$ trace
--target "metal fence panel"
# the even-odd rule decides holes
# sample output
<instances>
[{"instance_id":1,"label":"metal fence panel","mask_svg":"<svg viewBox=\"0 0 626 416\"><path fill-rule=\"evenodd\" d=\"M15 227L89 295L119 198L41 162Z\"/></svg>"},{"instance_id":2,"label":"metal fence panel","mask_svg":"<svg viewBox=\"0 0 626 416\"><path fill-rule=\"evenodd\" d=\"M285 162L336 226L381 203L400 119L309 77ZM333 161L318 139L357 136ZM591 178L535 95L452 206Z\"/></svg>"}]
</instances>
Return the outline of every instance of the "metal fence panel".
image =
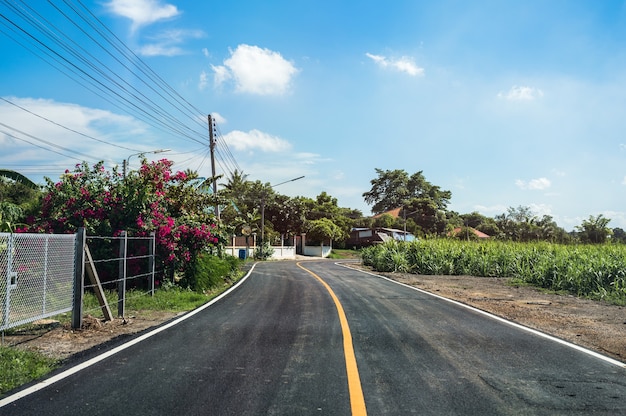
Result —
<instances>
[{"instance_id":1,"label":"metal fence panel","mask_svg":"<svg viewBox=\"0 0 626 416\"><path fill-rule=\"evenodd\" d=\"M21 234L0 233L0 330L6 329L58 314L72 310L73 295L75 248L76 235Z\"/></svg>"}]
</instances>

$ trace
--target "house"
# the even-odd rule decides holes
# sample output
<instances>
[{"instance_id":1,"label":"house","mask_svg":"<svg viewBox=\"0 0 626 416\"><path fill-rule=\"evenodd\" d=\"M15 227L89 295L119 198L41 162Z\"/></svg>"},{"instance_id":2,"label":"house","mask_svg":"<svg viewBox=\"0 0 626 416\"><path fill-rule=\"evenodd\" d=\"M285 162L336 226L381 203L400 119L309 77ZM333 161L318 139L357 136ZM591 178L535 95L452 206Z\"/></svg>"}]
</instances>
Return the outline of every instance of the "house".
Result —
<instances>
[{"instance_id":1,"label":"house","mask_svg":"<svg viewBox=\"0 0 626 416\"><path fill-rule=\"evenodd\" d=\"M370 228L356 227L351 230L349 240L348 238L346 245L351 246L359 247L368 246L374 244L378 244L393 240L400 241L415 241L416 237L412 234L399 229L376 227L378 228Z\"/></svg>"},{"instance_id":2,"label":"house","mask_svg":"<svg viewBox=\"0 0 626 416\"><path fill-rule=\"evenodd\" d=\"M466 227L465 230L469 230L468 231L473 233L477 238L482 239L486 239L490 238L490 236L482 232L471 227ZM450 232L449 231L448 236L452 236L457 237L459 233L461 233L464 229L460 227L457 227Z\"/></svg>"}]
</instances>

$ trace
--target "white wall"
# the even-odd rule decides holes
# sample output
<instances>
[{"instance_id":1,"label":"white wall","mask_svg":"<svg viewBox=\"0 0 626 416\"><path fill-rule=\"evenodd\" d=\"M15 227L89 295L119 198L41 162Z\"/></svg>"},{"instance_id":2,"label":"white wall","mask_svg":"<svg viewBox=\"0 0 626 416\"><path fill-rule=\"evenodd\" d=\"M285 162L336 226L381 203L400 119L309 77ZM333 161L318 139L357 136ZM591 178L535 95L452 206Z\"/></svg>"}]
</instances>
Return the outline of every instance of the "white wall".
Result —
<instances>
[{"instance_id":1,"label":"white wall","mask_svg":"<svg viewBox=\"0 0 626 416\"><path fill-rule=\"evenodd\" d=\"M327 258L330 253L332 249L332 246L325 246L319 245L321 246L304 246L303 254L306 256L320 257Z\"/></svg>"}]
</instances>

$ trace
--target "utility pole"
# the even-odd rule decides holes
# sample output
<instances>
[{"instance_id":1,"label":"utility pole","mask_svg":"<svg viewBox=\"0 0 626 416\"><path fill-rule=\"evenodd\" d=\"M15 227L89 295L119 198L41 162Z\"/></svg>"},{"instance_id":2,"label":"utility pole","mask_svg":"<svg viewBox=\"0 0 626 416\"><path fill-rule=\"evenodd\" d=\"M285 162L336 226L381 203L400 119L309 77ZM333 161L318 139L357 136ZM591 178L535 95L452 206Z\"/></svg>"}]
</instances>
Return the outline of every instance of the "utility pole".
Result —
<instances>
[{"instance_id":1,"label":"utility pole","mask_svg":"<svg viewBox=\"0 0 626 416\"><path fill-rule=\"evenodd\" d=\"M213 194L216 199L215 214L218 220L220 219L219 204L217 201L217 182L215 162L215 151L216 143L214 135L214 127L213 120L210 114L208 116L208 122L210 145L211 164L213 183Z\"/></svg>"}]
</instances>

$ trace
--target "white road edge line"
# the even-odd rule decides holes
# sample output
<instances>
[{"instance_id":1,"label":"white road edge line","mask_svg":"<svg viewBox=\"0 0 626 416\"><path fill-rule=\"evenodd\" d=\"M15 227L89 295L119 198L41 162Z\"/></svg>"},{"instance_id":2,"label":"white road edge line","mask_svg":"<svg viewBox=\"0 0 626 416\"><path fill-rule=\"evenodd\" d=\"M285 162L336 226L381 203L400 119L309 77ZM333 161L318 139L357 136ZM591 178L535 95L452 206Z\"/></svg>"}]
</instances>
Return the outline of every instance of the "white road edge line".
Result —
<instances>
[{"instance_id":1,"label":"white road edge line","mask_svg":"<svg viewBox=\"0 0 626 416\"><path fill-rule=\"evenodd\" d=\"M534 329L511 321L474 307L424 290L410 285L395 281L387 277L370 272L350 267L345 263L336 262L335 264L356 271L374 276L391 282L417 291L445 301L455 304L509 325L533 334L574 349L622 368L626 368L626 363L624 363L583 347Z\"/></svg>"},{"instance_id":2,"label":"white road edge line","mask_svg":"<svg viewBox=\"0 0 626 416\"><path fill-rule=\"evenodd\" d=\"M0 400L0 408L49 386L118 353L153 336L182 322L209 307L220 300L225 297L241 285L250 276L256 265L256 262L244 277L232 287L209 302L162 326L152 331L146 333L130 341L82 363L68 369L56 375L42 381L26 389L19 391L12 395Z\"/></svg>"}]
</instances>

